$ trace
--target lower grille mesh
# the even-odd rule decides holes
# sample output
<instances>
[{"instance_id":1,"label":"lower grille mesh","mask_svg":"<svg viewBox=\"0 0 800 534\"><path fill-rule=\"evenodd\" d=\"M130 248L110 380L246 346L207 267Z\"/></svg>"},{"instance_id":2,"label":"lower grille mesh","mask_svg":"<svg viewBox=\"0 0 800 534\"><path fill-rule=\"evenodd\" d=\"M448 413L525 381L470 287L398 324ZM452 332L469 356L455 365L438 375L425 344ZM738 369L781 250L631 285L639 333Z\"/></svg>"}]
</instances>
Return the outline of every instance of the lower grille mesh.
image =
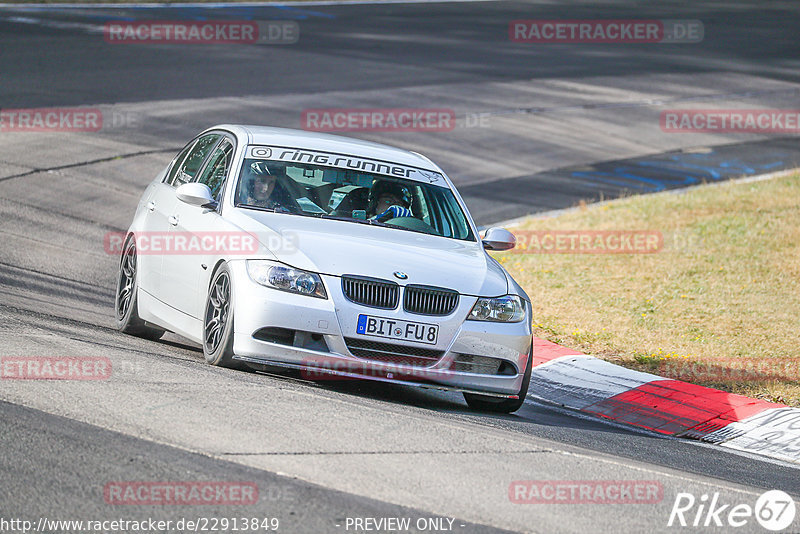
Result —
<instances>
[{"instance_id":1,"label":"lower grille mesh","mask_svg":"<svg viewBox=\"0 0 800 534\"><path fill-rule=\"evenodd\" d=\"M443 355L444 351L378 342L353 338L345 338L345 342L349 351L356 357L369 360L419 367L430 367L440 360Z\"/></svg>"}]
</instances>

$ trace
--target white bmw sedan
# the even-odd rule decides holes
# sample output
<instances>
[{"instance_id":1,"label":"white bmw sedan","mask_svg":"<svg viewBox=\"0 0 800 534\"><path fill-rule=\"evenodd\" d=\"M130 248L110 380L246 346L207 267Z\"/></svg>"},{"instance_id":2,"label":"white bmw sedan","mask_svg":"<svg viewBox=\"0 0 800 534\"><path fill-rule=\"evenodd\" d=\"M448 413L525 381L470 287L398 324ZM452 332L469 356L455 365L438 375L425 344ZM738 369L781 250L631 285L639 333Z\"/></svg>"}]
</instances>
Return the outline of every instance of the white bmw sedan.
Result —
<instances>
[{"instance_id":1,"label":"white bmw sedan","mask_svg":"<svg viewBox=\"0 0 800 534\"><path fill-rule=\"evenodd\" d=\"M529 385L532 364L531 303L525 292L485 250L507 250L515 245L514 235L501 228L490 228L482 239L461 198L444 171L424 156L388 146L335 136L268 127L222 125L206 130L189 143L145 190L128 232L122 236L115 309L119 330L155 340L168 330L202 344L207 363L237 368L248 363L297 369L309 379L365 379L462 392L471 408L511 413L522 405Z\"/></svg>"}]
</instances>

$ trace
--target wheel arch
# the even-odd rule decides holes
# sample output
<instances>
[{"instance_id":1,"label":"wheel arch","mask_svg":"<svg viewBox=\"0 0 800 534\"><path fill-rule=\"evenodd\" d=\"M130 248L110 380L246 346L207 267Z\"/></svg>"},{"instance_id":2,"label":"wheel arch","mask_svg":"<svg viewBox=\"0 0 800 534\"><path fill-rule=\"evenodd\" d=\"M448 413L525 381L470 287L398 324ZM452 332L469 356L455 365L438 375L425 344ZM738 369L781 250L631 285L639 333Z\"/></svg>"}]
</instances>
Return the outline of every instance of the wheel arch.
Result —
<instances>
[{"instance_id":1,"label":"wheel arch","mask_svg":"<svg viewBox=\"0 0 800 534\"><path fill-rule=\"evenodd\" d=\"M207 287L207 291L210 289L215 277L221 266L227 263L227 259L223 258L218 259L213 268L209 277L208 285Z\"/></svg>"}]
</instances>

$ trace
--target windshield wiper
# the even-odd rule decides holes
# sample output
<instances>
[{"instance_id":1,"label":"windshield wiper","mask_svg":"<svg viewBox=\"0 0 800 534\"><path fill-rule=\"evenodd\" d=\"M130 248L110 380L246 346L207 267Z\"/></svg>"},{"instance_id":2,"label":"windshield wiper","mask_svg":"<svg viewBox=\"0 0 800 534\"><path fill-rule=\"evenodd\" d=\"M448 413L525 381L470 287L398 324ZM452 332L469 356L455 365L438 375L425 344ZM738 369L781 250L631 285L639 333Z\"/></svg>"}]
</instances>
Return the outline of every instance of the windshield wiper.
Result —
<instances>
[{"instance_id":1,"label":"windshield wiper","mask_svg":"<svg viewBox=\"0 0 800 534\"><path fill-rule=\"evenodd\" d=\"M343 216L336 216L330 215L326 213L320 213L315 212L311 213L303 213L303 215L312 217L321 218L328 220L334 220L343 221L354 222L362 224L366 224L382 226L390 226L383 223L379 222L375 220L367 219L359 219L351 217Z\"/></svg>"},{"instance_id":2,"label":"windshield wiper","mask_svg":"<svg viewBox=\"0 0 800 534\"><path fill-rule=\"evenodd\" d=\"M247 204L237 204L236 207L241 207L258 210L260 211L274 213L296 215L312 215L305 212L299 211L301 212L293 211L283 206L279 206L275 208L269 208L255 205Z\"/></svg>"},{"instance_id":3,"label":"windshield wiper","mask_svg":"<svg viewBox=\"0 0 800 534\"><path fill-rule=\"evenodd\" d=\"M237 207L241 207L260 210L261 211L270 212L274 212L278 211L274 208L268 208L260 206L240 203L235 206Z\"/></svg>"},{"instance_id":4,"label":"windshield wiper","mask_svg":"<svg viewBox=\"0 0 800 534\"><path fill-rule=\"evenodd\" d=\"M360 219L344 216L333 216L326 213L314 212L298 212L290 211L285 208L267 208L259 206L247 204L238 204L237 207L241 207L259 210L260 211L277 213L295 215L333 220L353 222L361 224L365 224L383 227L406 229L398 226L391 225L372 219Z\"/></svg>"}]
</instances>

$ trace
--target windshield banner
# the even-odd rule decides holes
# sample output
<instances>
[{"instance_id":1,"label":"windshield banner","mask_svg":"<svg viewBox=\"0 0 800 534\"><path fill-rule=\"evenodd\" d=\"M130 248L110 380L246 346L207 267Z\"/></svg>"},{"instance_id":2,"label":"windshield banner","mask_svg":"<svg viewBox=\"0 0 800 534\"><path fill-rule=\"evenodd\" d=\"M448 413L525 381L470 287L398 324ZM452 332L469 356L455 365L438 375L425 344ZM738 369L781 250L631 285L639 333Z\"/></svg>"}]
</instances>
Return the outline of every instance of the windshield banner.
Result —
<instances>
[{"instance_id":1,"label":"windshield banner","mask_svg":"<svg viewBox=\"0 0 800 534\"><path fill-rule=\"evenodd\" d=\"M346 155L282 147L250 146L247 151L246 158L272 160L308 164L312 164L386 175L418 181L446 187L443 177L440 173L383 161Z\"/></svg>"}]
</instances>

